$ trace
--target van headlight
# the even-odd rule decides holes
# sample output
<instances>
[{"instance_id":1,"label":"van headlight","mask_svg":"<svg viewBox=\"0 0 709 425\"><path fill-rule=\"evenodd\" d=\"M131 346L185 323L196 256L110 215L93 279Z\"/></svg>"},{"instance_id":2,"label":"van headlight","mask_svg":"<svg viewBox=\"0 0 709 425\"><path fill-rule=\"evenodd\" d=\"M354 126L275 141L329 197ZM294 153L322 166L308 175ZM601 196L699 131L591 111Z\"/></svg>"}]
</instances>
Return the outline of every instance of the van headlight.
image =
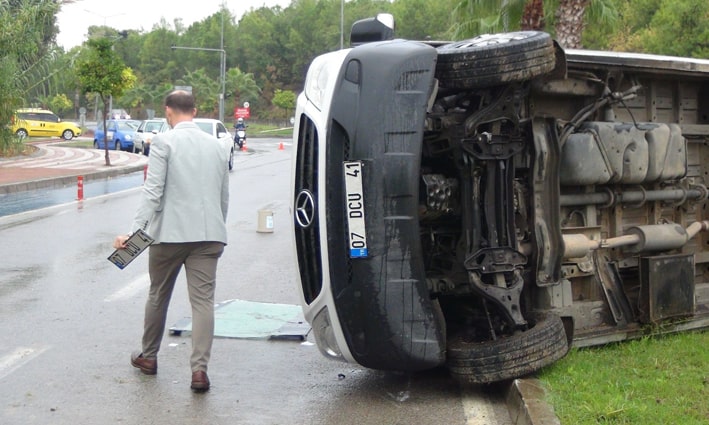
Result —
<instances>
[{"instance_id":1,"label":"van headlight","mask_svg":"<svg viewBox=\"0 0 709 425\"><path fill-rule=\"evenodd\" d=\"M327 307L325 307L316 315L312 322L313 333L318 347L324 356L337 360L345 361L341 351L337 343L333 326L332 325Z\"/></svg>"},{"instance_id":2,"label":"van headlight","mask_svg":"<svg viewBox=\"0 0 709 425\"><path fill-rule=\"evenodd\" d=\"M320 57L321 60L315 60L307 73L305 85L305 93L310 102L314 104L317 109L322 110L324 97L330 75L330 72L327 61Z\"/></svg>"},{"instance_id":3,"label":"van headlight","mask_svg":"<svg viewBox=\"0 0 709 425\"><path fill-rule=\"evenodd\" d=\"M323 111L325 97L328 87L331 83L331 79L336 78L344 60L350 49L344 49L339 51L328 53L315 58L309 68L304 85L304 92L309 101L319 110Z\"/></svg>"}]
</instances>

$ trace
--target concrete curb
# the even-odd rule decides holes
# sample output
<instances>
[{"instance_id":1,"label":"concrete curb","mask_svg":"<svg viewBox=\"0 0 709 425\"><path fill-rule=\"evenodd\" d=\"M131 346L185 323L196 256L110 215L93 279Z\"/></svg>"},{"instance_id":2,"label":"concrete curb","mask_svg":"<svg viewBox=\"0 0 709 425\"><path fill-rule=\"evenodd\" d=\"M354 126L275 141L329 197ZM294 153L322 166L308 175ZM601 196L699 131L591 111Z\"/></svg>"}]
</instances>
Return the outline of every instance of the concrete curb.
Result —
<instances>
[{"instance_id":1,"label":"concrete curb","mask_svg":"<svg viewBox=\"0 0 709 425\"><path fill-rule=\"evenodd\" d=\"M117 167L113 169L95 171L79 172L65 176L48 178L8 184L0 185L0 194L5 194L40 189L61 188L77 184L77 180L78 176L84 176L84 182L101 179L115 177L144 170L146 164L139 164L137 165L125 166Z\"/></svg>"},{"instance_id":2,"label":"concrete curb","mask_svg":"<svg viewBox=\"0 0 709 425\"><path fill-rule=\"evenodd\" d=\"M554 412L553 407L546 402L546 394L544 389L540 382L536 379L515 379L512 383L507 393L506 402L513 424L518 425L561 425L560 421Z\"/></svg>"}]
</instances>

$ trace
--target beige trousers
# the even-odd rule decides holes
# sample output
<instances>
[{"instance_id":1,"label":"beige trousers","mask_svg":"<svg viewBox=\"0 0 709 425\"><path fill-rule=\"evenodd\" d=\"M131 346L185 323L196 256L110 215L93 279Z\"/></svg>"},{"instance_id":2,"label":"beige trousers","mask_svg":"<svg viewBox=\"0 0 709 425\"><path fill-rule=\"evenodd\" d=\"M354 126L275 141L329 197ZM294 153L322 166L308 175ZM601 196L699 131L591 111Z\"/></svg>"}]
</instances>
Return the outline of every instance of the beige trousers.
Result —
<instances>
[{"instance_id":1,"label":"beige trousers","mask_svg":"<svg viewBox=\"0 0 709 425\"><path fill-rule=\"evenodd\" d=\"M144 358L156 359L165 329L168 308L175 282L183 265L185 269L189 296L192 312L192 351L190 362L192 372L206 371L211 354L214 331L214 300L217 263L224 250L224 244L220 242L192 242L188 243L164 243L153 245L149 248L149 272L151 284L145 308L144 331L142 341L142 347Z\"/></svg>"}]
</instances>

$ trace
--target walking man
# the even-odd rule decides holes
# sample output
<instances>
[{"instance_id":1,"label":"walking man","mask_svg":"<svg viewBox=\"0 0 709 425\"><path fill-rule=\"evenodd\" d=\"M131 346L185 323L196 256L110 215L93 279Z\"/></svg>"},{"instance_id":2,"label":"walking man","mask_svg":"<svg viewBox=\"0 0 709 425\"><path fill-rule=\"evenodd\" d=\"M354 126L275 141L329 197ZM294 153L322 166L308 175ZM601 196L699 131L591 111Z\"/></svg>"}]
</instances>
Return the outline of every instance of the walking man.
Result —
<instances>
[{"instance_id":1,"label":"walking man","mask_svg":"<svg viewBox=\"0 0 709 425\"><path fill-rule=\"evenodd\" d=\"M214 328L214 299L217 264L227 240L225 223L229 199L228 153L218 140L201 130L191 121L196 114L195 99L191 93L176 89L165 97L165 116L172 130L157 135L152 139L147 176L131 232L142 229L156 240L149 250L150 288L145 310L142 350L131 354L131 364L145 374L152 375L157 373L157 356L165 329L167 312L176 279L184 265L192 314L191 388L198 392L207 391L210 386L207 370L212 347ZM115 237L114 248L124 248L129 234Z\"/></svg>"}]
</instances>

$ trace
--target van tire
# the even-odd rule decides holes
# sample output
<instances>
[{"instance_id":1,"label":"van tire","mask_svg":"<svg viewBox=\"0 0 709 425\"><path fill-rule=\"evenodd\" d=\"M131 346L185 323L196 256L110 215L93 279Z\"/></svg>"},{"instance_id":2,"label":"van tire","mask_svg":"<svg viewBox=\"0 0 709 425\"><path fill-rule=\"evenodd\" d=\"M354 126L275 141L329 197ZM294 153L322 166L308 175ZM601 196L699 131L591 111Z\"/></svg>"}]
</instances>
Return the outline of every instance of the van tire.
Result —
<instances>
[{"instance_id":1,"label":"van tire","mask_svg":"<svg viewBox=\"0 0 709 425\"><path fill-rule=\"evenodd\" d=\"M520 377L534 372L564 357L568 351L569 346L563 323L560 317L551 313L541 313L536 316L531 328L508 336L500 336L495 340L476 342L467 341L461 334L449 335L447 351L447 366L451 375L461 382L478 384L495 382Z\"/></svg>"},{"instance_id":2,"label":"van tire","mask_svg":"<svg viewBox=\"0 0 709 425\"><path fill-rule=\"evenodd\" d=\"M23 139L24 139L28 137L28 133L27 130L23 129L18 129L15 133L18 138Z\"/></svg>"},{"instance_id":3,"label":"van tire","mask_svg":"<svg viewBox=\"0 0 709 425\"><path fill-rule=\"evenodd\" d=\"M74 132L68 129L62 133L62 137L63 139L68 141L73 139L74 137Z\"/></svg>"},{"instance_id":4,"label":"van tire","mask_svg":"<svg viewBox=\"0 0 709 425\"><path fill-rule=\"evenodd\" d=\"M553 40L549 34L537 31L520 31L520 32L485 35L437 47L438 61L436 67L436 75L441 87L464 89L485 87L528 80L551 71L555 68L555 52Z\"/></svg>"}]
</instances>

